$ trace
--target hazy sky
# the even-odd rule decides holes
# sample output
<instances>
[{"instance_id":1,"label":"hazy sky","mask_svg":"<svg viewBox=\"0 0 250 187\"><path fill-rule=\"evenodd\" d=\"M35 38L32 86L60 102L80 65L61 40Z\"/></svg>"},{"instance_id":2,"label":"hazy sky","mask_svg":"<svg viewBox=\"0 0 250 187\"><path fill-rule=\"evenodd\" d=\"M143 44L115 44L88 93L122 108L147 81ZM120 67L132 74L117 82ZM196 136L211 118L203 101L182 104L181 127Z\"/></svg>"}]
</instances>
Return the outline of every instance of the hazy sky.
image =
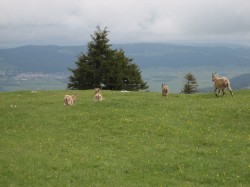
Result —
<instances>
[{"instance_id":1,"label":"hazy sky","mask_svg":"<svg viewBox=\"0 0 250 187\"><path fill-rule=\"evenodd\" d=\"M90 35L94 33L98 24L101 28L107 27L110 32L108 36L111 44L141 42L228 42L245 43L250 44L250 0L0 0L0 47L12 47L24 45L45 45L49 44L60 45L84 45L91 40Z\"/></svg>"}]
</instances>

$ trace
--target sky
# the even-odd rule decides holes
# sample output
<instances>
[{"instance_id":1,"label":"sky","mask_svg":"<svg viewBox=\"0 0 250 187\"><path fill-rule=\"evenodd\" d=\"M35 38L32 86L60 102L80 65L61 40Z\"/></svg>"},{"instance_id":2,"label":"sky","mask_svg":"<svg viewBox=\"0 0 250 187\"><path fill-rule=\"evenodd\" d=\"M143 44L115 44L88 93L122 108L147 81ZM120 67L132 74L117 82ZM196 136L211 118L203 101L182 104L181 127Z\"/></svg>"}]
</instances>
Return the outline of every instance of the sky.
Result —
<instances>
[{"instance_id":1,"label":"sky","mask_svg":"<svg viewBox=\"0 0 250 187\"><path fill-rule=\"evenodd\" d=\"M102 30L106 27L109 32L108 37L111 44L133 43L140 42L183 43L224 42L250 45L250 0L0 0L0 48L15 47L25 45L86 45L91 39L91 35L96 31L96 27L100 26Z\"/></svg>"}]
</instances>

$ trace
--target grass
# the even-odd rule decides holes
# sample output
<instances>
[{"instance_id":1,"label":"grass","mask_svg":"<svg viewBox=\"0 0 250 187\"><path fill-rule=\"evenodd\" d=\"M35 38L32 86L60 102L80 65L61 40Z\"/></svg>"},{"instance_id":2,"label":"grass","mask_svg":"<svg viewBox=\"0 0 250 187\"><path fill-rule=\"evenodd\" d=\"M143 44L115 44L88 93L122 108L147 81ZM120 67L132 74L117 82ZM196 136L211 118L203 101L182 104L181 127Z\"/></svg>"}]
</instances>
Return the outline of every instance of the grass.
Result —
<instances>
[{"instance_id":1,"label":"grass","mask_svg":"<svg viewBox=\"0 0 250 187\"><path fill-rule=\"evenodd\" d=\"M93 91L75 91L79 97L73 107L63 107L63 96L72 91L39 91L35 93L28 91L24 91L0 93L0 186L144 186L250 186L250 132L249 128L250 110L250 90L236 91L234 99L228 94L222 98L217 98L212 94L204 94L182 95L172 94L167 98L161 98L160 93L152 92L135 92L123 93L116 91L102 91L105 100L99 103L93 101Z\"/></svg>"}]
</instances>

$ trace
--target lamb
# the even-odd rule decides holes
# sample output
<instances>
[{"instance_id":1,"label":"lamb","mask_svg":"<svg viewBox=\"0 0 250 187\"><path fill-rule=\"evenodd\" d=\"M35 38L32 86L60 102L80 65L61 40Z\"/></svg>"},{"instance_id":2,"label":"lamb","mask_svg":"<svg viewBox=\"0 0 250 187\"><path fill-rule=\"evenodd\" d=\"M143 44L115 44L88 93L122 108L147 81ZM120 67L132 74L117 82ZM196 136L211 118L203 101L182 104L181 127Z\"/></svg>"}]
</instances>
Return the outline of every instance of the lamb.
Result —
<instances>
[{"instance_id":1,"label":"lamb","mask_svg":"<svg viewBox=\"0 0 250 187\"><path fill-rule=\"evenodd\" d=\"M162 97L167 97L169 92L169 88L167 84L163 83L165 84L162 83Z\"/></svg>"},{"instance_id":2,"label":"lamb","mask_svg":"<svg viewBox=\"0 0 250 187\"><path fill-rule=\"evenodd\" d=\"M72 106L75 102L76 100L76 96L74 95L65 95L64 98L64 106Z\"/></svg>"},{"instance_id":3,"label":"lamb","mask_svg":"<svg viewBox=\"0 0 250 187\"><path fill-rule=\"evenodd\" d=\"M103 98L100 92L100 88L95 88L95 93L94 97L95 101L97 101L98 102L103 100Z\"/></svg>"}]
</instances>

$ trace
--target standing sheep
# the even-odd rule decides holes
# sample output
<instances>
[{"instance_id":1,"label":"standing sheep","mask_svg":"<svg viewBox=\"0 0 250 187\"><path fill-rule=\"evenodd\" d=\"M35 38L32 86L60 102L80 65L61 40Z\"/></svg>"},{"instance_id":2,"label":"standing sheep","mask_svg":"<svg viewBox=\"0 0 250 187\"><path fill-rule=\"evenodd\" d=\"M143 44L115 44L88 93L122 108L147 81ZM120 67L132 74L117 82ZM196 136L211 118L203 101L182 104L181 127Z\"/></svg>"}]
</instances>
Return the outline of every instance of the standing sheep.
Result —
<instances>
[{"instance_id":1,"label":"standing sheep","mask_svg":"<svg viewBox=\"0 0 250 187\"><path fill-rule=\"evenodd\" d=\"M234 96L231 88L229 79L225 77L219 77L215 74L217 73L212 73L212 80L214 83L214 92L216 96L219 96L220 90L222 90L222 95L223 93L222 98L225 94L224 89L227 88L228 88L229 92L230 90L231 96ZM218 92L217 94L217 90L219 90Z\"/></svg>"},{"instance_id":2,"label":"standing sheep","mask_svg":"<svg viewBox=\"0 0 250 187\"><path fill-rule=\"evenodd\" d=\"M169 88L167 84L163 83L165 84L162 83L162 97L167 97L169 92Z\"/></svg>"},{"instance_id":3,"label":"standing sheep","mask_svg":"<svg viewBox=\"0 0 250 187\"><path fill-rule=\"evenodd\" d=\"M95 88L95 93L94 97L95 101L97 101L98 102L103 100L103 98L100 92L100 88Z\"/></svg>"}]
</instances>

